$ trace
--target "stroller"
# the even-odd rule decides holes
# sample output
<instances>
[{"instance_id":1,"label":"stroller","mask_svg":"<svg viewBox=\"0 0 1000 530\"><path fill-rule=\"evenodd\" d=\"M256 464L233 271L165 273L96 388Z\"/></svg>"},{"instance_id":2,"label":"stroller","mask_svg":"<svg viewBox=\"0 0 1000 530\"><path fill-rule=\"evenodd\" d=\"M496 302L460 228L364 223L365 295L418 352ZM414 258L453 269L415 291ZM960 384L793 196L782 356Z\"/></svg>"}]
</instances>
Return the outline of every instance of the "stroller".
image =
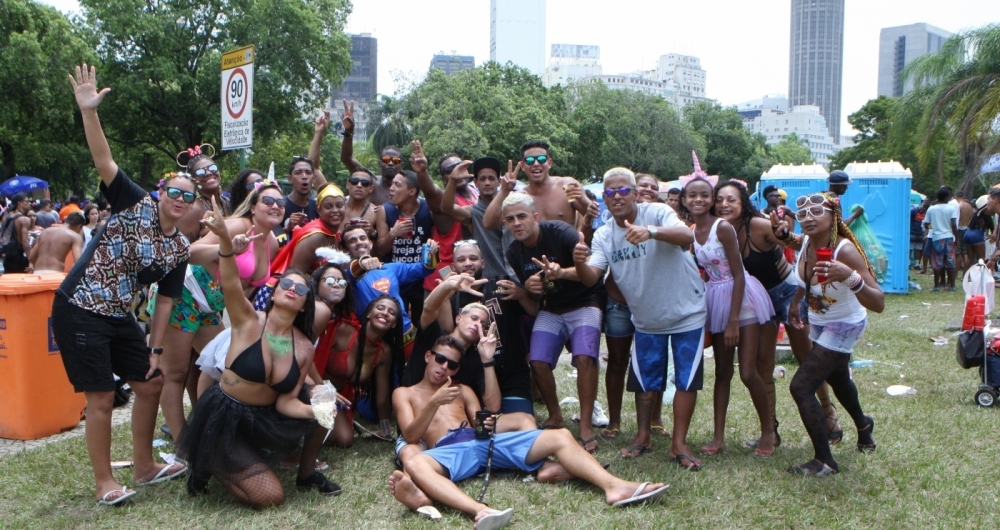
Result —
<instances>
[{"instance_id":1,"label":"stroller","mask_svg":"<svg viewBox=\"0 0 1000 530\"><path fill-rule=\"evenodd\" d=\"M985 358L979 368L982 380L978 390L975 395L975 401L980 407L987 408L995 406L1000 388L1000 334L997 335L990 342L987 346Z\"/></svg>"},{"instance_id":2,"label":"stroller","mask_svg":"<svg viewBox=\"0 0 1000 530\"><path fill-rule=\"evenodd\" d=\"M980 407L987 408L995 406L1000 390L1000 333L988 339L985 332L987 315L992 311L994 303L994 283L992 275L981 259L979 263L969 268L963 280L963 285L966 295L966 304L962 328L957 347L957 360L962 368L978 367L982 381L975 395L975 401Z\"/></svg>"}]
</instances>

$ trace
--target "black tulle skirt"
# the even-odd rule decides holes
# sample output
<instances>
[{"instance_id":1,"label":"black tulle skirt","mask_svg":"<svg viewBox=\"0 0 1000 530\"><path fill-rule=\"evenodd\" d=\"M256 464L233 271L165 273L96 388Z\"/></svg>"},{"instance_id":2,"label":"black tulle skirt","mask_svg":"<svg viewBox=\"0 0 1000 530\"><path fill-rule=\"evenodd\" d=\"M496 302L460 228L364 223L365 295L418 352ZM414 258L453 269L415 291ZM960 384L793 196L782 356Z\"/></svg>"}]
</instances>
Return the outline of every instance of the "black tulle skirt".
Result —
<instances>
[{"instance_id":1,"label":"black tulle skirt","mask_svg":"<svg viewBox=\"0 0 1000 530\"><path fill-rule=\"evenodd\" d=\"M228 488L240 484L245 484L255 476L267 472L280 461L301 450L305 436L310 435L319 424L314 420L290 418L279 413L274 406L250 406L226 395L217 383L204 392L198 401L178 442L178 456L188 462L189 468L187 483L189 492L196 494L204 491L212 476Z\"/></svg>"}]
</instances>

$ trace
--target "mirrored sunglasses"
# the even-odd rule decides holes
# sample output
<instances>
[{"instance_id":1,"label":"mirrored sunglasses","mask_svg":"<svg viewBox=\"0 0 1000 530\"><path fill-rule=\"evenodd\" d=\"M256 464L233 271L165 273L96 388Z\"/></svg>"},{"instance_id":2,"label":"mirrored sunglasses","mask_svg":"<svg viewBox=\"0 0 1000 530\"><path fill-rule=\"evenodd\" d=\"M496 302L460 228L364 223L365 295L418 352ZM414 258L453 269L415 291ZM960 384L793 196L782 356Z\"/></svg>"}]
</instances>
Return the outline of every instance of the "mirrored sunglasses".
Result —
<instances>
[{"instance_id":1,"label":"mirrored sunglasses","mask_svg":"<svg viewBox=\"0 0 1000 530\"><path fill-rule=\"evenodd\" d=\"M539 155L537 156L529 156L524 158L525 164L529 166L534 165L536 161L540 164L545 164L549 157L546 155Z\"/></svg>"},{"instance_id":2,"label":"mirrored sunglasses","mask_svg":"<svg viewBox=\"0 0 1000 530\"><path fill-rule=\"evenodd\" d=\"M198 178L203 178L210 174L218 174L218 167L215 163L211 165L194 170L194 176Z\"/></svg>"},{"instance_id":3,"label":"mirrored sunglasses","mask_svg":"<svg viewBox=\"0 0 1000 530\"><path fill-rule=\"evenodd\" d=\"M628 196L633 190L633 188L628 186L623 186L619 188L609 188L604 190L603 193L604 196L609 199L614 197L616 193L623 197Z\"/></svg>"},{"instance_id":4,"label":"mirrored sunglasses","mask_svg":"<svg viewBox=\"0 0 1000 530\"><path fill-rule=\"evenodd\" d=\"M188 191L182 190L178 188L174 187L166 187L165 191L168 197L175 200L183 196L183 201L188 204L193 203L196 197L195 193Z\"/></svg>"}]
</instances>

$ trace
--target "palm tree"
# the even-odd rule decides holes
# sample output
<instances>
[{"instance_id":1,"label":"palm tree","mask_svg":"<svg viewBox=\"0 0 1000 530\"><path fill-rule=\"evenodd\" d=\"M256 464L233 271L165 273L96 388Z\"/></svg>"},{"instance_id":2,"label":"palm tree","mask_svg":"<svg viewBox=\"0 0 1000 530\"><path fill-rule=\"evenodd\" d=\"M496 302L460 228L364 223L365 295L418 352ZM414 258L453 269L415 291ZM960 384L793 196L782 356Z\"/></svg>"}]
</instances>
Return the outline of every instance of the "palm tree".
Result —
<instances>
[{"instance_id":1,"label":"palm tree","mask_svg":"<svg viewBox=\"0 0 1000 530\"><path fill-rule=\"evenodd\" d=\"M405 111L403 99L380 95L368 105L367 114L367 134L373 153L380 153L386 147L392 145L403 148L412 140L411 129L407 121Z\"/></svg>"},{"instance_id":2,"label":"palm tree","mask_svg":"<svg viewBox=\"0 0 1000 530\"><path fill-rule=\"evenodd\" d=\"M985 158L1000 150L1000 24L991 24L950 37L938 53L920 56L904 69L904 79L914 80L915 90L904 99L903 112L921 109L920 126L925 131L923 140L918 147L918 154L922 166L929 167L936 163L940 169L947 143L954 142L966 172L958 188L969 193L979 174L979 168Z\"/></svg>"}]
</instances>

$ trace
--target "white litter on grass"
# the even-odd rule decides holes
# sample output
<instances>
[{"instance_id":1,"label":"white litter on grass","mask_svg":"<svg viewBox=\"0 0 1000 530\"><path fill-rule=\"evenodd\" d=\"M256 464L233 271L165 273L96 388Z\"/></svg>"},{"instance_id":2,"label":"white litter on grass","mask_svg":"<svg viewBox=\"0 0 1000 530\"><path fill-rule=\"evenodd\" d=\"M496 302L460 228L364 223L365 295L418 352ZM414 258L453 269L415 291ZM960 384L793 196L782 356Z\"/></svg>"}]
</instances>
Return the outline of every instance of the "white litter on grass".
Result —
<instances>
[{"instance_id":1,"label":"white litter on grass","mask_svg":"<svg viewBox=\"0 0 1000 530\"><path fill-rule=\"evenodd\" d=\"M933 343L933 345L938 346L943 346L948 345L949 341L948 338L941 336L932 339Z\"/></svg>"},{"instance_id":2,"label":"white litter on grass","mask_svg":"<svg viewBox=\"0 0 1000 530\"><path fill-rule=\"evenodd\" d=\"M433 506L424 506L417 509L417 513L422 515L432 520L440 520L442 517L441 513Z\"/></svg>"},{"instance_id":3,"label":"white litter on grass","mask_svg":"<svg viewBox=\"0 0 1000 530\"><path fill-rule=\"evenodd\" d=\"M561 406L573 404L579 404L579 400L575 398L571 397L567 397L560 401L559 405Z\"/></svg>"},{"instance_id":4,"label":"white litter on grass","mask_svg":"<svg viewBox=\"0 0 1000 530\"><path fill-rule=\"evenodd\" d=\"M535 481L535 479L533 475L529 475L522 480L523 483L530 483Z\"/></svg>"},{"instance_id":5,"label":"white litter on grass","mask_svg":"<svg viewBox=\"0 0 1000 530\"><path fill-rule=\"evenodd\" d=\"M159 452L159 456L166 464L170 465L174 465L177 459L175 454L169 453Z\"/></svg>"},{"instance_id":6,"label":"white litter on grass","mask_svg":"<svg viewBox=\"0 0 1000 530\"><path fill-rule=\"evenodd\" d=\"M886 391L889 395L893 396L912 395L916 395L917 391L910 387L902 385L892 385L888 387L887 386Z\"/></svg>"},{"instance_id":7,"label":"white litter on grass","mask_svg":"<svg viewBox=\"0 0 1000 530\"><path fill-rule=\"evenodd\" d=\"M932 307L932 304L930 303L922 302L922 305L928 308Z\"/></svg>"},{"instance_id":8,"label":"white litter on grass","mask_svg":"<svg viewBox=\"0 0 1000 530\"><path fill-rule=\"evenodd\" d=\"M578 377L578 373L576 369L574 369L566 376L569 378L574 379Z\"/></svg>"},{"instance_id":9,"label":"white litter on grass","mask_svg":"<svg viewBox=\"0 0 1000 530\"><path fill-rule=\"evenodd\" d=\"M152 445L154 448L168 445L168 441L161 439L157 439L153 441Z\"/></svg>"},{"instance_id":10,"label":"white litter on grass","mask_svg":"<svg viewBox=\"0 0 1000 530\"><path fill-rule=\"evenodd\" d=\"M775 367L773 374L774 379L784 378L787 372L786 368L780 365Z\"/></svg>"},{"instance_id":11,"label":"white litter on grass","mask_svg":"<svg viewBox=\"0 0 1000 530\"><path fill-rule=\"evenodd\" d=\"M949 307L953 304L947 303L943 303L939 305L946 307Z\"/></svg>"},{"instance_id":12,"label":"white litter on grass","mask_svg":"<svg viewBox=\"0 0 1000 530\"><path fill-rule=\"evenodd\" d=\"M899 318L901 320L909 318L908 315L900 315Z\"/></svg>"}]
</instances>

